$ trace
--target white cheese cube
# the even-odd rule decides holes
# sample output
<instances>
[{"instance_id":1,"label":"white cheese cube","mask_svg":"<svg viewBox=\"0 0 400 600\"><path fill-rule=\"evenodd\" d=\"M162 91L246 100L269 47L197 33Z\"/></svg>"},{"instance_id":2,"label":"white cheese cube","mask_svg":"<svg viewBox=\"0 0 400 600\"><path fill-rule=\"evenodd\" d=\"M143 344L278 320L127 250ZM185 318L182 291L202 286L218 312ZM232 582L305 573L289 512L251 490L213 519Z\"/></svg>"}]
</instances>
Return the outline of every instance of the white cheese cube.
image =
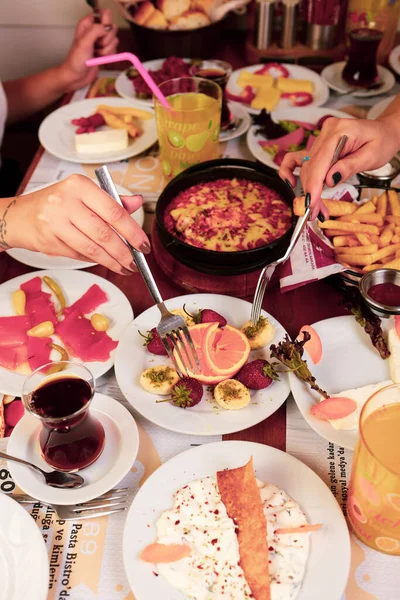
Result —
<instances>
[{"instance_id":1,"label":"white cheese cube","mask_svg":"<svg viewBox=\"0 0 400 600\"><path fill-rule=\"evenodd\" d=\"M78 154L105 154L109 152L118 151L127 148L128 144L128 134L126 129L109 129L111 130L98 131L91 133L75 134L75 149Z\"/></svg>"}]
</instances>

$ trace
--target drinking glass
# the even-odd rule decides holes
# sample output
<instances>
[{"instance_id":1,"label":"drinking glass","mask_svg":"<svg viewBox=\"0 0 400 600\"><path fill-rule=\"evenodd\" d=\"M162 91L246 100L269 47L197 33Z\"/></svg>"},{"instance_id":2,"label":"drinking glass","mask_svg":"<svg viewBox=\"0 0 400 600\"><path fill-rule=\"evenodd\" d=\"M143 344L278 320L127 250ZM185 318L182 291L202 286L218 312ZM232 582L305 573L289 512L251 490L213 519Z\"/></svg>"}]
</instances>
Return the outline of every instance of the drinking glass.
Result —
<instances>
[{"instance_id":1,"label":"drinking glass","mask_svg":"<svg viewBox=\"0 0 400 600\"><path fill-rule=\"evenodd\" d=\"M374 21L366 25L352 29L349 33L349 50L348 59L342 74L343 79L349 84L356 87L368 87L379 82L379 77L377 67L377 55L378 47L383 37L383 32Z\"/></svg>"},{"instance_id":2,"label":"drinking glass","mask_svg":"<svg viewBox=\"0 0 400 600\"><path fill-rule=\"evenodd\" d=\"M22 393L23 402L27 411L40 420L41 424L39 439L39 444L42 456L49 465L61 471L77 471L90 465L99 457L103 449L105 441L105 433L102 425L91 413L89 409L94 393L94 380L90 371L83 365L69 361L56 361L47 364L32 372L24 382Z\"/></svg>"},{"instance_id":3,"label":"drinking glass","mask_svg":"<svg viewBox=\"0 0 400 600\"><path fill-rule=\"evenodd\" d=\"M170 80L160 84L160 89L167 98L171 108L165 107L154 97L155 112L160 150L160 157L165 178L172 178L187 168L198 163L219 158L219 140L222 92L220 87L215 82L200 78L183 77Z\"/></svg>"},{"instance_id":4,"label":"drinking glass","mask_svg":"<svg viewBox=\"0 0 400 600\"><path fill-rule=\"evenodd\" d=\"M191 68L191 74L196 77L207 79L216 83L221 87L222 93L221 124L221 130L224 130L228 128L232 120L232 115L229 109L225 94L225 89L229 78L232 73L232 66L228 63L224 61L215 59L211 59L195 63Z\"/></svg>"},{"instance_id":5,"label":"drinking glass","mask_svg":"<svg viewBox=\"0 0 400 600\"><path fill-rule=\"evenodd\" d=\"M386 554L400 555L400 443L399 439L400 423L400 387L395 384L386 387L375 393L364 406L361 413L359 427L360 431L353 462L348 501L348 516L354 532L367 545Z\"/></svg>"}]
</instances>

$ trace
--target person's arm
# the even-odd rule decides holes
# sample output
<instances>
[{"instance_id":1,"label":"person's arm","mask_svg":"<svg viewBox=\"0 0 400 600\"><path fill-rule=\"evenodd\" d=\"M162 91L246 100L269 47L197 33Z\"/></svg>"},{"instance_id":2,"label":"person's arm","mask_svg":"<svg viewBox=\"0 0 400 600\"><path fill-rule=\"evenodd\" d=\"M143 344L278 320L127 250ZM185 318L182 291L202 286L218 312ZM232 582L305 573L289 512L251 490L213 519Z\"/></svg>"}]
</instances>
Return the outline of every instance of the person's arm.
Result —
<instances>
[{"instance_id":1,"label":"person's arm","mask_svg":"<svg viewBox=\"0 0 400 600\"><path fill-rule=\"evenodd\" d=\"M400 148L400 96L397 97L377 120L357 119L344 119L330 118L325 121L320 134L317 138L310 151L304 151L289 153L285 156L279 171L281 178L288 181L294 188L296 184L296 178L293 173L297 166L301 168L300 175L302 186L305 192L310 195L310 202L313 209L311 218L316 218L320 210L326 218L327 212L320 199L322 190L325 183L332 187L361 171L370 170L380 167L390 161ZM340 158L331 168L330 164L335 150L343 134L348 137ZM308 155L310 160L303 162L304 157Z\"/></svg>"},{"instance_id":2,"label":"person's arm","mask_svg":"<svg viewBox=\"0 0 400 600\"><path fill-rule=\"evenodd\" d=\"M86 67L85 61L93 56L95 44L98 54L105 55L115 52L118 42L116 35L116 26L112 25L111 10L105 10L101 12L102 18L102 24L95 24L92 12L78 23L70 52L62 64L39 73L16 80L3 82L3 85L7 99L8 109L7 123L11 123L24 118L40 110L58 99L65 93L83 87L93 81L97 74L97 69Z\"/></svg>"},{"instance_id":3,"label":"person's arm","mask_svg":"<svg viewBox=\"0 0 400 600\"><path fill-rule=\"evenodd\" d=\"M147 254L150 250L148 237L129 215L140 207L143 199L139 196L122 197L125 209L104 192L90 179L81 175L71 175L64 180L47 188L21 196L0 199L0 252L12 247L23 248L48 254L62 256L99 263L118 273L127 275L136 269L129 249L116 232L122 235L132 246Z\"/></svg>"}]
</instances>

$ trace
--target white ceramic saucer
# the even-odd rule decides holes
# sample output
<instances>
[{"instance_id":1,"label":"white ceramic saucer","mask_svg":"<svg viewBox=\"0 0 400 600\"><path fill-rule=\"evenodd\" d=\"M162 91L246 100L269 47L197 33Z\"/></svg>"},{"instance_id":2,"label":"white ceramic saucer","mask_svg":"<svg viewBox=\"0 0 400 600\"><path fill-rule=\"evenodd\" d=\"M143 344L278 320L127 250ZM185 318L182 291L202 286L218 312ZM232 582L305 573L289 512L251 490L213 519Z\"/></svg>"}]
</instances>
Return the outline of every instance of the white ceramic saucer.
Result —
<instances>
[{"instance_id":1,"label":"white ceramic saucer","mask_svg":"<svg viewBox=\"0 0 400 600\"><path fill-rule=\"evenodd\" d=\"M235 129L231 130L230 129L220 132L219 141L223 143L241 136L242 135L247 132L251 124L251 119L250 115L246 109L238 103L233 102L229 102L228 105L233 117L239 120L238 125Z\"/></svg>"},{"instance_id":2,"label":"white ceramic saucer","mask_svg":"<svg viewBox=\"0 0 400 600\"><path fill-rule=\"evenodd\" d=\"M106 438L104 450L96 462L78 473L85 479L85 485L78 489L60 489L47 486L43 478L32 469L12 462L8 462L8 467L15 483L26 493L42 502L64 505L76 504L88 501L101 495L117 485L130 470L136 458L139 446L139 435L136 423L130 413L122 404L110 397L96 393L91 404L93 415L98 418L104 427ZM41 456L38 440L41 426L39 420L30 414L25 414L15 427L9 440L7 450L9 454L33 463L46 471L51 471L50 467Z\"/></svg>"},{"instance_id":3,"label":"white ceramic saucer","mask_svg":"<svg viewBox=\"0 0 400 600\"><path fill-rule=\"evenodd\" d=\"M345 65L345 61L330 64L322 70L321 76L328 86L335 91L342 94L348 93L356 97L370 97L380 95L389 91L395 84L395 78L391 71L379 65L377 66L379 78L383 85L377 89L370 89L372 90L352 88L342 79L342 72Z\"/></svg>"}]
</instances>

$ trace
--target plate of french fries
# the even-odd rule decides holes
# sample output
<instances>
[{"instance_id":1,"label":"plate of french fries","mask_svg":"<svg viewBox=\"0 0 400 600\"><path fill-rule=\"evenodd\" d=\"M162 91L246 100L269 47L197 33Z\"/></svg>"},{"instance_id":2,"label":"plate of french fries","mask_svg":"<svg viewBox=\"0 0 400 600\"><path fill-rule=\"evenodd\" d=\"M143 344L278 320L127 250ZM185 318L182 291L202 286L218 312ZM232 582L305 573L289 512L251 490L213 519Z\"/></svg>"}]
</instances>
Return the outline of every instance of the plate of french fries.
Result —
<instances>
[{"instance_id":1,"label":"plate of french fries","mask_svg":"<svg viewBox=\"0 0 400 600\"><path fill-rule=\"evenodd\" d=\"M103 97L89 99L64 105L47 116L39 128L39 139L43 147L51 154L63 160L83 164L98 164L109 163L124 160L140 154L157 142L157 133L154 115L152 111L132 106L124 99L112 97ZM80 127L71 123L83 118L87 119L95 115L101 115L101 127L84 129L84 134L89 142L87 146L88 152L82 153L77 151L76 140L80 141L78 131ZM118 149L112 149L112 145L107 143L107 136L102 136L106 138L98 144L97 132L115 131L120 129L120 135L125 129L128 141L126 147ZM90 137L93 133L93 144Z\"/></svg>"},{"instance_id":2,"label":"plate of french fries","mask_svg":"<svg viewBox=\"0 0 400 600\"><path fill-rule=\"evenodd\" d=\"M361 274L381 268L400 269L400 197L397 191L393 189L386 190L374 190L372 197L352 202L322 198L329 214L329 219L318 223L323 233L330 241L333 247L337 262L351 270ZM304 215L304 197L294 199L294 213L298 216Z\"/></svg>"}]
</instances>

